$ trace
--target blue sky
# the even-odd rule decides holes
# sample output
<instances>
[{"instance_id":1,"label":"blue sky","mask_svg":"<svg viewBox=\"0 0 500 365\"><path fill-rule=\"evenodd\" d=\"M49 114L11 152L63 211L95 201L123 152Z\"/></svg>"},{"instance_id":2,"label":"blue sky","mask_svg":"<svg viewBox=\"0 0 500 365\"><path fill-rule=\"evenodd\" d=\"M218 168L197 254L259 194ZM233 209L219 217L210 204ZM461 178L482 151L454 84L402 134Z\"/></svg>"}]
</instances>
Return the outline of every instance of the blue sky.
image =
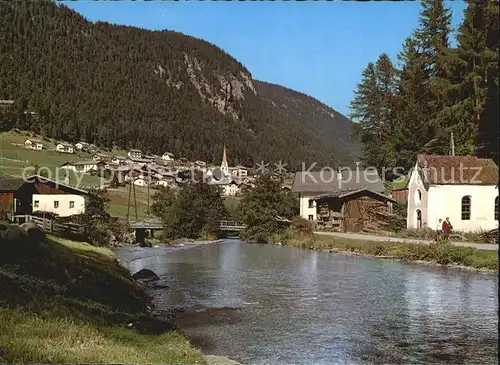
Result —
<instances>
[{"instance_id":1,"label":"blue sky","mask_svg":"<svg viewBox=\"0 0 500 365\"><path fill-rule=\"evenodd\" d=\"M370 61L375 61L382 52L388 53L394 60L404 40L417 25L420 8L419 1L389 2L341 2L220 2L202 1L176 2L81 1L65 3L92 21L99 20L157 30L164 29L178 31L213 43L226 51L242 63L252 74L253 78L282 85L310 95L329 105L343 114L348 114L350 102L362 71ZM448 1L447 5L453 9L453 25L455 29L461 21L465 5L464 1Z\"/></svg>"}]
</instances>

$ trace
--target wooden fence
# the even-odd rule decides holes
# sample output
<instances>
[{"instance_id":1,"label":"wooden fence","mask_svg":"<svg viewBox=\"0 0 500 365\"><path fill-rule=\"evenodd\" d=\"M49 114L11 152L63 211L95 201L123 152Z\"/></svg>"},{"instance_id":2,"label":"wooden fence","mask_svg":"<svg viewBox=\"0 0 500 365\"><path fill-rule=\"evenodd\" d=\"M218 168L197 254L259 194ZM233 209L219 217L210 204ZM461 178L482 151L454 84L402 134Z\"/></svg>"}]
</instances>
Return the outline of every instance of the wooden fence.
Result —
<instances>
[{"instance_id":1,"label":"wooden fence","mask_svg":"<svg viewBox=\"0 0 500 365\"><path fill-rule=\"evenodd\" d=\"M59 236L78 236L84 234L84 228L80 224L69 222L62 223L50 218L45 218L29 215L17 215L12 217L12 219L15 223L19 223L32 222L39 226L43 231Z\"/></svg>"}]
</instances>

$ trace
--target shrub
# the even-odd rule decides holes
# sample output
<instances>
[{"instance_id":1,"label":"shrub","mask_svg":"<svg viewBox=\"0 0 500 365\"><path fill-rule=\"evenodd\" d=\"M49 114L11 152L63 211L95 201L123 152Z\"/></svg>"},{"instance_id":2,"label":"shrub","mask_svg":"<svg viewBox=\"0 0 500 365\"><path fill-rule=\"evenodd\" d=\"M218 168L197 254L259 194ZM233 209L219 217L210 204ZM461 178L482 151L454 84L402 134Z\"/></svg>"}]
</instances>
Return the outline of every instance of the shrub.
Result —
<instances>
[{"instance_id":1,"label":"shrub","mask_svg":"<svg viewBox=\"0 0 500 365\"><path fill-rule=\"evenodd\" d=\"M391 232L397 233L406 229L406 219L402 217L398 216L388 216L386 220L387 225L387 229Z\"/></svg>"},{"instance_id":2,"label":"shrub","mask_svg":"<svg viewBox=\"0 0 500 365\"><path fill-rule=\"evenodd\" d=\"M312 227L311 223L307 220L299 216L297 216L292 218L291 227L292 231L302 237L305 237L314 238L313 230Z\"/></svg>"}]
</instances>

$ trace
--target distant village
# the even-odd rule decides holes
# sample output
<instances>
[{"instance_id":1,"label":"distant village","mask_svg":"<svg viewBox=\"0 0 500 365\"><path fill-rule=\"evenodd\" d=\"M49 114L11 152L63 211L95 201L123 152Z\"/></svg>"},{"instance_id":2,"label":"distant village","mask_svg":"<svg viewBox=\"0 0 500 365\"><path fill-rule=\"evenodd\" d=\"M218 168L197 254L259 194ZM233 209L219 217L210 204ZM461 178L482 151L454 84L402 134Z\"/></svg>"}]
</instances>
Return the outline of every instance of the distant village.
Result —
<instances>
[{"instance_id":1,"label":"distant village","mask_svg":"<svg viewBox=\"0 0 500 365\"><path fill-rule=\"evenodd\" d=\"M208 184L220 187L222 196L238 196L246 189L254 187L255 176L250 173L251 169L241 165L229 166L226 149L224 145L222 160L220 166L210 166L204 161L198 160L193 162L183 158L176 158L172 152L166 152L161 155L147 154L138 149L130 149L125 156L106 154L97 152L92 155L92 159L64 163L60 168L76 172L109 177L116 176L116 183L121 184L131 183L137 186L156 188L160 186L178 188L189 178L188 172L197 171L202 174ZM56 144L55 149L58 152L72 154L77 151L90 152L97 150L94 145L84 142L73 144L61 142ZM41 140L33 138L27 138L24 143L27 149L41 150L45 148ZM291 189L290 184L283 184L284 189Z\"/></svg>"},{"instance_id":2,"label":"distant village","mask_svg":"<svg viewBox=\"0 0 500 365\"><path fill-rule=\"evenodd\" d=\"M316 228L342 232L378 231L384 228L387 216L394 216L393 205L398 202L405 206L406 224L407 229L439 229L442 220L449 218L456 230L460 232L497 229L499 216L498 167L494 161L470 156L437 156L419 155L405 188L393 189L389 195L382 180L375 171L364 170L359 180L348 179L340 170L325 177L321 172L297 172L293 181L283 183L281 187L296 194L298 198L299 215L313 224ZM63 163L60 169L106 177L112 176L116 184L156 188L163 186L177 189L190 180L192 171L200 171L207 183L219 187L223 197L237 197L246 190L254 187L256 176L251 169L244 166L229 166L227 152L224 145L220 166L211 166L200 160L192 162L184 158L176 158L173 153L165 152L161 156L146 154L137 149L130 149L124 156L94 152L95 146L82 142L72 144L60 142L55 144L54 150L62 153L73 154L77 151L87 151L92 159ZM58 186L55 182L36 180L34 186L36 190L27 195L23 187L28 185L20 179L0 176L0 191L6 198L0 203L0 213L27 213L38 209L56 212L62 217L80 213L84 210L84 197L88 192L74 188L67 182ZM44 144L39 139L27 137L24 142L25 149L44 150ZM455 176L454 171L460 171L461 166L467 166L464 176ZM68 194L54 197L50 194Z\"/></svg>"}]
</instances>

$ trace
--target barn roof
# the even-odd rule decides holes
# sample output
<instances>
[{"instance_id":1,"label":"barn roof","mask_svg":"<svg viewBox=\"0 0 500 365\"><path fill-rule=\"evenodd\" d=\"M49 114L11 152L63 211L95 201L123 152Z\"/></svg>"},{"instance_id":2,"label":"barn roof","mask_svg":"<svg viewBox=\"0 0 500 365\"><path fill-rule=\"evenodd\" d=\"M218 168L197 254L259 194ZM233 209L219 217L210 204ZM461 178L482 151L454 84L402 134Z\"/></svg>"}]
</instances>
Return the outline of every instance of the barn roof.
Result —
<instances>
[{"instance_id":1,"label":"barn roof","mask_svg":"<svg viewBox=\"0 0 500 365\"><path fill-rule=\"evenodd\" d=\"M67 185L57 181L38 175L33 175L26 178L26 182L30 183L34 183L37 182L43 184L52 185L57 187L63 190L74 194L81 195L89 195L88 191Z\"/></svg>"},{"instance_id":2,"label":"barn roof","mask_svg":"<svg viewBox=\"0 0 500 365\"><path fill-rule=\"evenodd\" d=\"M373 169L359 170L344 170L341 175L330 169L326 169L321 171L301 172L297 172L292 186L292 191L302 193L332 193L351 190L361 189L365 188L379 193L384 191L383 181L378 175L377 171Z\"/></svg>"},{"instance_id":3,"label":"barn roof","mask_svg":"<svg viewBox=\"0 0 500 365\"><path fill-rule=\"evenodd\" d=\"M448 184L461 185L497 185L499 181L499 172L498 167L492 159L482 159L475 156L450 156L428 155L418 155L418 164L421 168L425 178L429 184L436 185L444 185Z\"/></svg>"},{"instance_id":4,"label":"barn roof","mask_svg":"<svg viewBox=\"0 0 500 365\"><path fill-rule=\"evenodd\" d=\"M0 173L0 192L15 192L21 188L24 184L25 182L23 179L19 178L12 177L12 176Z\"/></svg>"},{"instance_id":5,"label":"barn roof","mask_svg":"<svg viewBox=\"0 0 500 365\"><path fill-rule=\"evenodd\" d=\"M394 199L383 194L376 192L370 190L365 188L361 188L363 189L354 189L350 190L340 191L333 193L327 194L323 194L313 198L313 200L319 200L329 198L340 198L340 199L360 193L363 193L367 195L370 195L381 200L396 202Z\"/></svg>"}]
</instances>

